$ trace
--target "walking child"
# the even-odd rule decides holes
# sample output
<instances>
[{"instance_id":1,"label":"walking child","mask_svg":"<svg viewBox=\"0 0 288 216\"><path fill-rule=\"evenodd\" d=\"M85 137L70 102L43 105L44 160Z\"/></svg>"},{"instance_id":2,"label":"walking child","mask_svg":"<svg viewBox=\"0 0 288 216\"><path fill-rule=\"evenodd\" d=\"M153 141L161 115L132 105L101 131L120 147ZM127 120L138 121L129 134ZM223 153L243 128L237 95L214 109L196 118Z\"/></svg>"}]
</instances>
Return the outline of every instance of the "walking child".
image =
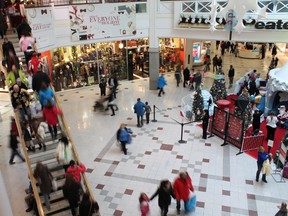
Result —
<instances>
[{"instance_id":1,"label":"walking child","mask_svg":"<svg viewBox=\"0 0 288 216\"><path fill-rule=\"evenodd\" d=\"M52 137L52 139L56 139L57 135L57 131L58 117L56 116L61 115L62 115L62 112L57 109L56 106L53 106L51 100L48 100L47 103L47 107L46 105L43 109L43 119L47 121L48 126L50 133ZM53 126L53 130L52 128Z\"/></svg>"},{"instance_id":2,"label":"walking child","mask_svg":"<svg viewBox=\"0 0 288 216\"><path fill-rule=\"evenodd\" d=\"M150 114L152 110L149 104L147 103L149 102L145 102L145 108L146 120L146 124L149 124L150 116Z\"/></svg>"},{"instance_id":3,"label":"walking child","mask_svg":"<svg viewBox=\"0 0 288 216\"><path fill-rule=\"evenodd\" d=\"M141 216L147 216L150 210L149 205L149 199L146 193L141 193L139 199L141 214Z\"/></svg>"}]
</instances>

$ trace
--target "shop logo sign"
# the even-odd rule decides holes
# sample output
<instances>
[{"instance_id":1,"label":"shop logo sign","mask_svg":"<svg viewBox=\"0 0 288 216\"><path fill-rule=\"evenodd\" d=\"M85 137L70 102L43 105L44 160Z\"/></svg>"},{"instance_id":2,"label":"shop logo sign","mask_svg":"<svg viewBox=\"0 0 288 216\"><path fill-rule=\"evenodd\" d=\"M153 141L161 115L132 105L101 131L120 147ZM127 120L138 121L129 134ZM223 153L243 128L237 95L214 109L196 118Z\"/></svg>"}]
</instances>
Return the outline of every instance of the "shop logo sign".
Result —
<instances>
[{"instance_id":1,"label":"shop logo sign","mask_svg":"<svg viewBox=\"0 0 288 216\"><path fill-rule=\"evenodd\" d=\"M283 22L283 20L278 20L277 22L269 21L267 22L259 21L255 23L255 29L274 29L281 30L283 29L288 30L288 20L287 22Z\"/></svg>"}]
</instances>

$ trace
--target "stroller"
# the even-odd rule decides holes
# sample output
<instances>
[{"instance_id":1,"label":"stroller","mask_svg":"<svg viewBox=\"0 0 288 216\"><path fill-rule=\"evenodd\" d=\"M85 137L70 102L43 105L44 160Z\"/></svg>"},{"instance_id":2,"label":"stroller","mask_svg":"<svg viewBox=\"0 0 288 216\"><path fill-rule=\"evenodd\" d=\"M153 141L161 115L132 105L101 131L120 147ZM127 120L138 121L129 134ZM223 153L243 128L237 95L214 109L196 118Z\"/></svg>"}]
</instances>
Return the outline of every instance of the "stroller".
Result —
<instances>
[{"instance_id":1,"label":"stroller","mask_svg":"<svg viewBox=\"0 0 288 216\"><path fill-rule=\"evenodd\" d=\"M95 103L93 107L94 108L94 112L96 112L98 110L102 112L104 112L106 110L104 104L108 99L107 97L104 97L96 101L95 102Z\"/></svg>"}]
</instances>

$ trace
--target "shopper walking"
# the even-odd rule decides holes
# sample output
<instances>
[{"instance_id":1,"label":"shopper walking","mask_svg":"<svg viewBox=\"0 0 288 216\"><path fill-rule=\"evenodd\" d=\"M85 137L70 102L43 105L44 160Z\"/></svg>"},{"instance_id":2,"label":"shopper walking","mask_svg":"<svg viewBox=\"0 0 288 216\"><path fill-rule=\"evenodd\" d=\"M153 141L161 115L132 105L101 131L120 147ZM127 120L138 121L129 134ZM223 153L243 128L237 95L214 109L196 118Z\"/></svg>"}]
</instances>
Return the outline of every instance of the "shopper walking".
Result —
<instances>
[{"instance_id":1,"label":"shopper walking","mask_svg":"<svg viewBox=\"0 0 288 216\"><path fill-rule=\"evenodd\" d=\"M108 102L106 110L108 110L109 106L112 112L111 116L115 116L115 111L116 111L118 110L118 106L117 105L114 101L115 99L114 95L116 95L112 92L114 91L112 87L111 86L111 90L107 98L108 100ZM114 107L115 105L116 109L114 111Z\"/></svg>"},{"instance_id":2,"label":"shopper walking","mask_svg":"<svg viewBox=\"0 0 288 216\"><path fill-rule=\"evenodd\" d=\"M34 143L32 139L32 130L29 124L29 122L22 123L24 124L23 133L23 135L26 147L27 147L29 151L31 151L35 152L35 148Z\"/></svg>"},{"instance_id":3,"label":"shopper walking","mask_svg":"<svg viewBox=\"0 0 288 216\"><path fill-rule=\"evenodd\" d=\"M213 66L213 73L214 73L216 69L217 72L218 63L218 59L217 55L215 55L212 60Z\"/></svg>"},{"instance_id":4,"label":"shopper walking","mask_svg":"<svg viewBox=\"0 0 288 216\"><path fill-rule=\"evenodd\" d=\"M116 95L118 86L118 81L116 76L114 75L115 76L111 76L108 80L108 84L112 91L114 95L115 100L116 99Z\"/></svg>"},{"instance_id":5,"label":"shopper walking","mask_svg":"<svg viewBox=\"0 0 288 216\"><path fill-rule=\"evenodd\" d=\"M186 86L186 84L189 85L188 83L190 79L190 69L189 71L188 67L186 67L183 72L183 78L184 76L183 85L184 89Z\"/></svg>"},{"instance_id":6,"label":"shopper walking","mask_svg":"<svg viewBox=\"0 0 288 216\"><path fill-rule=\"evenodd\" d=\"M223 61L221 56L219 56L217 63L218 64L218 68L222 68Z\"/></svg>"},{"instance_id":7,"label":"shopper walking","mask_svg":"<svg viewBox=\"0 0 288 216\"><path fill-rule=\"evenodd\" d=\"M15 131L11 130L10 131L10 140L11 156L9 162L10 166L11 165L15 164L14 159L15 156L18 156L24 163L25 161L25 160L21 153L19 152L18 148L18 144L17 135Z\"/></svg>"},{"instance_id":8,"label":"shopper walking","mask_svg":"<svg viewBox=\"0 0 288 216\"><path fill-rule=\"evenodd\" d=\"M69 173L66 177L65 183L63 187L63 191L64 197L68 200L71 211L73 216L75 216L77 215L76 210L78 208L78 204L80 200L80 186L78 182L76 181L71 173Z\"/></svg>"},{"instance_id":9,"label":"shopper walking","mask_svg":"<svg viewBox=\"0 0 288 216\"><path fill-rule=\"evenodd\" d=\"M48 125L46 122L42 121L41 121L38 126L37 129L36 133L35 131L36 138L39 144L39 150L41 150L43 144L44 151L46 150L45 139L46 135L46 131L49 130Z\"/></svg>"},{"instance_id":10,"label":"shopper walking","mask_svg":"<svg viewBox=\"0 0 288 216\"><path fill-rule=\"evenodd\" d=\"M276 216L288 216L288 212L287 205L286 203L282 202L281 206L278 206L279 210L275 215Z\"/></svg>"},{"instance_id":11,"label":"shopper walking","mask_svg":"<svg viewBox=\"0 0 288 216\"><path fill-rule=\"evenodd\" d=\"M2 45L2 50L4 59L7 59L8 56L10 51L13 51L11 52L15 55L13 56L16 56L16 53L12 42L9 41L7 37L6 38L5 36L4 41Z\"/></svg>"},{"instance_id":12,"label":"shopper walking","mask_svg":"<svg viewBox=\"0 0 288 216\"><path fill-rule=\"evenodd\" d=\"M130 135L127 130L126 125L123 123L121 123L120 127L117 131L116 137L118 142L120 142L121 145L121 149L126 156L127 154L127 150L126 145L129 141L131 139Z\"/></svg>"},{"instance_id":13,"label":"shopper walking","mask_svg":"<svg viewBox=\"0 0 288 216\"><path fill-rule=\"evenodd\" d=\"M269 156L268 155L265 151L263 146L261 146L259 147L258 156L257 165L256 180L258 183L259 179L260 173L262 169L264 161L268 159ZM266 178L266 174L262 174L262 181L266 183L267 183Z\"/></svg>"},{"instance_id":14,"label":"shopper walking","mask_svg":"<svg viewBox=\"0 0 288 216\"><path fill-rule=\"evenodd\" d=\"M19 71L15 65L12 65L12 69L8 74L6 78L6 83L9 88L16 84L16 80L19 78L21 78L22 82L26 85L28 85L29 84L24 73L20 70Z\"/></svg>"},{"instance_id":15,"label":"shopper walking","mask_svg":"<svg viewBox=\"0 0 288 216\"><path fill-rule=\"evenodd\" d=\"M102 96L106 96L106 87L107 85L105 79L101 79L99 86L100 90L100 95Z\"/></svg>"},{"instance_id":16,"label":"shopper walking","mask_svg":"<svg viewBox=\"0 0 288 216\"><path fill-rule=\"evenodd\" d=\"M181 67L182 67L181 63L178 63L176 67L175 73L174 76L175 74L176 84L178 88L181 81Z\"/></svg>"},{"instance_id":17,"label":"shopper walking","mask_svg":"<svg viewBox=\"0 0 288 216\"><path fill-rule=\"evenodd\" d=\"M202 139L207 139L207 130L209 122L209 112L206 108L204 111L204 114L202 120L202 128L203 132Z\"/></svg>"},{"instance_id":18,"label":"shopper walking","mask_svg":"<svg viewBox=\"0 0 288 216\"><path fill-rule=\"evenodd\" d=\"M165 94L164 87L166 84L167 86L167 82L164 77L164 74L160 74L162 75L158 78L158 83L157 81L159 91L158 96L159 97L161 97L161 94Z\"/></svg>"},{"instance_id":19,"label":"shopper walking","mask_svg":"<svg viewBox=\"0 0 288 216\"><path fill-rule=\"evenodd\" d=\"M145 108L146 120L146 124L149 124L150 118L150 114L152 110L149 104L147 103L149 102L145 102Z\"/></svg>"},{"instance_id":20,"label":"shopper walking","mask_svg":"<svg viewBox=\"0 0 288 216\"><path fill-rule=\"evenodd\" d=\"M88 193L84 193L82 197L82 198L81 202L79 206L79 216L91 216L95 213L98 214L99 210L99 206L97 202L93 201Z\"/></svg>"},{"instance_id":21,"label":"shopper walking","mask_svg":"<svg viewBox=\"0 0 288 216\"><path fill-rule=\"evenodd\" d=\"M139 199L140 206L141 216L146 216L148 215L150 210L149 203L149 199L146 193L141 193Z\"/></svg>"},{"instance_id":22,"label":"shopper walking","mask_svg":"<svg viewBox=\"0 0 288 216\"><path fill-rule=\"evenodd\" d=\"M41 88L41 85L44 81L48 87L50 84L50 80L49 76L45 73L41 71L37 71L36 74L33 75L32 80L32 89L38 93L39 92Z\"/></svg>"},{"instance_id":23,"label":"shopper walking","mask_svg":"<svg viewBox=\"0 0 288 216\"><path fill-rule=\"evenodd\" d=\"M50 206L49 195L51 193L52 189L52 181L53 177L49 170L47 166L42 164L41 162L37 162L36 167L34 171L34 176L40 188L40 190L44 198L46 207L49 211L50 210Z\"/></svg>"},{"instance_id":24,"label":"shopper walking","mask_svg":"<svg viewBox=\"0 0 288 216\"><path fill-rule=\"evenodd\" d=\"M81 173L83 173L87 170L86 169L85 165L80 162L79 163L79 167L74 160L71 160L69 164L69 168L68 166L66 173L66 177L68 174L72 174L75 180L80 184L81 184Z\"/></svg>"},{"instance_id":25,"label":"shopper walking","mask_svg":"<svg viewBox=\"0 0 288 216\"><path fill-rule=\"evenodd\" d=\"M26 119L25 115L27 115L29 123L30 121L31 123L31 111L29 106L30 104L31 97L28 92L24 89L20 89L18 85L14 85L13 90L11 94L11 100L14 110L18 110L20 117L20 119L21 123L22 123L26 121Z\"/></svg>"},{"instance_id":26,"label":"shopper walking","mask_svg":"<svg viewBox=\"0 0 288 216\"><path fill-rule=\"evenodd\" d=\"M136 113L137 117L137 127L142 127L143 125L143 116L145 111L145 107L146 107L144 103L142 102L140 98L139 99L138 97L137 102L134 106L134 113Z\"/></svg>"},{"instance_id":27,"label":"shopper walking","mask_svg":"<svg viewBox=\"0 0 288 216\"><path fill-rule=\"evenodd\" d=\"M66 172L69 166L70 161L73 160L73 152L72 147L67 138L68 137L63 136L59 141L56 150L56 158L58 162L58 163L62 164L65 171Z\"/></svg>"},{"instance_id":28,"label":"shopper walking","mask_svg":"<svg viewBox=\"0 0 288 216\"><path fill-rule=\"evenodd\" d=\"M52 106L55 104L54 99L54 93L50 87L49 86L48 87L46 82L42 82L41 84L41 88L39 92L39 99L40 103L42 106L43 107L47 105L47 101L50 100L52 104Z\"/></svg>"},{"instance_id":29,"label":"shopper walking","mask_svg":"<svg viewBox=\"0 0 288 216\"><path fill-rule=\"evenodd\" d=\"M46 105L43 109L43 119L47 122L50 134L51 134L52 139L56 139L57 137L57 131L58 119L58 115L62 115L62 112L55 107L57 106L53 106L51 100L48 100Z\"/></svg>"},{"instance_id":30,"label":"shopper walking","mask_svg":"<svg viewBox=\"0 0 288 216\"><path fill-rule=\"evenodd\" d=\"M175 196L173 190L173 189L169 180L164 180L162 181L161 181L160 185L156 192L151 196L150 201L152 201L158 194L158 205L160 208L161 212L161 216L167 216L169 206L171 203L171 195L175 200Z\"/></svg>"},{"instance_id":31,"label":"shopper walking","mask_svg":"<svg viewBox=\"0 0 288 216\"><path fill-rule=\"evenodd\" d=\"M175 181L173 186L173 190L175 195L176 201L177 214L180 214L181 203L180 203L182 199L185 203L186 202L189 200L190 191L194 192L194 188L192 184L192 181L190 177L187 172L181 172L180 171L179 176Z\"/></svg>"},{"instance_id":32,"label":"shopper walking","mask_svg":"<svg viewBox=\"0 0 288 216\"><path fill-rule=\"evenodd\" d=\"M276 116L275 116L273 111L271 111L269 115L266 119L266 123L267 135L266 139L268 143L268 153L270 153L270 151L273 146L274 138L278 120Z\"/></svg>"},{"instance_id":33,"label":"shopper walking","mask_svg":"<svg viewBox=\"0 0 288 216\"><path fill-rule=\"evenodd\" d=\"M229 90L231 87L232 89L234 76L235 74L235 70L233 66L234 65L230 65L230 68L228 72L229 82L229 88L228 86Z\"/></svg>"}]
</instances>

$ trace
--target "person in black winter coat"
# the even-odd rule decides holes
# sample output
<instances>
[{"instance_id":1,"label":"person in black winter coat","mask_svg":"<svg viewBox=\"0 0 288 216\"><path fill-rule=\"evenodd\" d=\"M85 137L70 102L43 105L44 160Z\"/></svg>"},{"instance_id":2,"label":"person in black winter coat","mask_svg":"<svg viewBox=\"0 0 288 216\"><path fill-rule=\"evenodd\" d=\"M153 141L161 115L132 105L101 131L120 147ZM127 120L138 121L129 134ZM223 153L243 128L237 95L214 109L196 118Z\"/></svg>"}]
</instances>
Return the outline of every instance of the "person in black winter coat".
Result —
<instances>
[{"instance_id":1,"label":"person in black winter coat","mask_svg":"<svg viewBox=\"0 0 288 216\"><path fill-rule=\"evenodd\" d=\"M63 191L64 197L68 200L72 214L74 216L76 215L76 209L78 206L80 199L80 187L79 183L75 180L72 174L68 174L66 177L66 179L65 183L63 187Z\"/></svg>"},{"instance_id":2,"label":"person in black winter coat","mask_svg":"<svg viewBox=\"0 0 288 216\"><path fill-rule=\"evenodd\" d=\"M230 89L233 85L233 81L235 73L235 69L234 69L233 65L230 65L230 68L228 73L229 81L229 87Z\"/></svg>"},{"instance_id":3,"label":"person in black winter coat","mask_svg":"<svg viewBox=\"0 0 288 216\"><path fill-rule=\"evenodd\" d=\"M209 122L209 112L208 110L204 110L204 115L202 119L202 125L203 133L202 137L203 139L207 139L207 130Z\"/></svg>"},{"instance_id":4,"label":"person in black winter coat","mask_svg":"<svg viewBox=\"0 0 288 216\"><path fill-rule=\"evenodd\" d=\"M160 185L156 192L154 193L150 199L150 201L153 200L158 194L158 204L161 210L161 216L166 216L168 212L169 205L171 204L171 195L175 200L175 195L174 195L172 187L170 181L166 180L162 180L164 181L161 181Z\"/></svg>"},{"instance_id":5,"label":"person in black winter coat","mask_svg":"<svg viewBox=\"0 0 288 216\"><path fill-rule=\"evenodd\" d=\"M261 121L260 123L261 116L261 112L260 114L259 110L255 110L254 114L253 115L253 119L252 123L253 129L252 135L257 135L259 133Z\"/></svg>"},{"instance_id":6,"label":"person in black winter coat","mask_svg":"<svg viewBox=\"0 0 288 216\"><path fill-rule=\"evenodd\" d=\"M100 95L102 96L106 96L106 81L103 79L101 79L101 81L99 85L100 91Z\"/></svg>"},{"instance_id":7,"label":"person in black winter coat","mask_svg":"<svg viewBox=\"0 0 288 216\"><path fill-rule=\"evenodd\" d=\"M190 72L188 68L189 67L186 67L183 72L184 81L183 82L183 87L185 88L187 83L190 79Z\"/></svg>"},{"instance_id":8,"label":"person in black winter coat","mask_svg":"<svg viewBox=\"0 0 288 216\"><path fill-rule=\"evenodd\" d=\"M82 199L82 200L79 207L79 216L92 216L94 212L95 213L98 213L99 211L99 207L98 203L92 200L91 199L89 194L88 193L84 193Z\"/></svg>"},{"instance_id":9,"label":"person in black winter coat","mask_svg":"<svg viewBox=\"0 0 288 216\"><path fill-rule=\"evenodd\" d=\"M14 157L17 155L24 163L25 161L25 160L23 156L22 156L18 150L18 143L17 136L15 131L11 130L10 133L10 145L11 151L12 149L11 156L9 162L10 165L15 164L14 159Z\"/></svg>"},{"instance_id":10,"label":"person in black winter coat","mask_svg":"<svg viewBox=\"0 0 288 216\"><path fill-rule=\"evenodd\" d=\"M255 80L254 80L250 82L249 85L249 94L251 95L255 95L255 96L259 94L259 91L256 85L256 84Z\"/></svg>"}]
</instances>

